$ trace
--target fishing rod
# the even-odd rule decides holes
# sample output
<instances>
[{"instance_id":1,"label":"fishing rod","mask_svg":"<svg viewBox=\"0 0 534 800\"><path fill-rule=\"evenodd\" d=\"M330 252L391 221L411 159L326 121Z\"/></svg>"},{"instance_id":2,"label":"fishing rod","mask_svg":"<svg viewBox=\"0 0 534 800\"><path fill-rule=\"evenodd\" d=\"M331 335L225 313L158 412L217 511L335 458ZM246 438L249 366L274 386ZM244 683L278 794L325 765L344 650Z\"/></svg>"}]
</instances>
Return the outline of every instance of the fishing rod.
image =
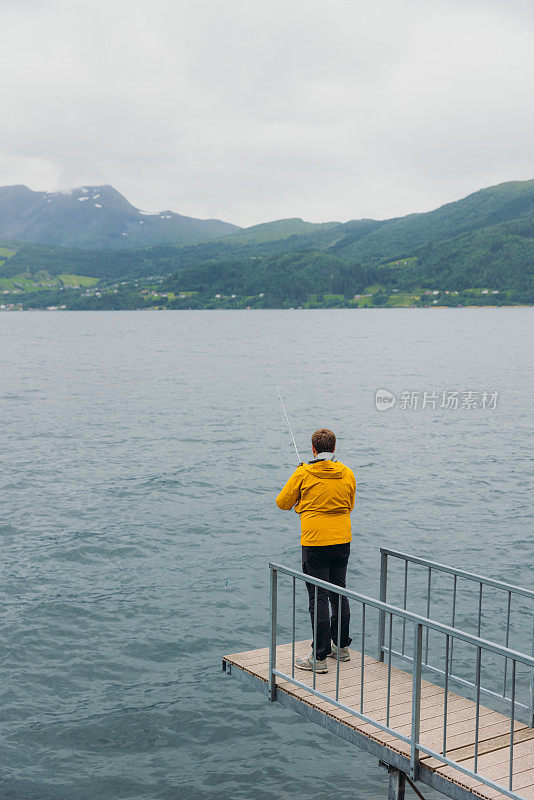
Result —
<instances>
[{"instance_id":1,"label":"fishing rod","mask_svg":"<svg viewBox=\"0 0 534 800\"><path fill-rule=\"evenodd\" d=\"M275 384L276 389L282 406L283 411L291 437L293 446L294 447L299 465L301 462L298 450L293 433L288 416L286 410L279 388L277 384Z\"/></svg>"}]
</instances>

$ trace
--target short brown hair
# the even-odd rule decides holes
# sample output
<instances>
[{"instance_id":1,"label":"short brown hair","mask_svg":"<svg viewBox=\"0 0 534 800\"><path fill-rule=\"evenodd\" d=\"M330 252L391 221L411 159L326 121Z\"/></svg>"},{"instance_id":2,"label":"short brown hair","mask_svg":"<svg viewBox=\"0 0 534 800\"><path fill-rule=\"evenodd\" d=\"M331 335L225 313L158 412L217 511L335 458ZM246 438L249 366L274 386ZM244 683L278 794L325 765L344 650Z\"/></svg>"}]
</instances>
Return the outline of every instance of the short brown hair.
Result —
<instances>
[{"instance_id":1,"label":"short brown hair","mask_svg":"<svg viewBox=\"0 0 534 800\"><path fill-rule=\"evenodd\" d=\"M328 452L333 452L336 444L336 436L331 430L324 428L315 431L311 438L312 445L317 453Z\"/></svg>"}]
</instances>

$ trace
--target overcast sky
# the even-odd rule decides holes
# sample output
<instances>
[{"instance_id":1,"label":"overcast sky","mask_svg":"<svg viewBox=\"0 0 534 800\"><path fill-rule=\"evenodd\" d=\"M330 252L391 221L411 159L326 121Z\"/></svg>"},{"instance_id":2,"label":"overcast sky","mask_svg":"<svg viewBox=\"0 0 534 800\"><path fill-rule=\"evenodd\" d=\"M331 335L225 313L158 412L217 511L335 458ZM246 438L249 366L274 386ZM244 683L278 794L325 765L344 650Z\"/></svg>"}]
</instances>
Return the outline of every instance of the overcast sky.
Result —
<instances>
[{"instance_id":1,"label":"overcast sky","mask_svg":"<svg viewBox=\"0 0 534 800\"><path fill-rule=\"evenodd\" d=\"M217 217L243 225L292 216L318 221L367 217L384 218L433 208L491 184L534 177L533 150L534 4L529 0L172 0L0 0L0 185L21 183L38 190L63 190L85 184L111 183L139 208L151 211L168 209L198 217Z\"/></svg>"}]
</instances>

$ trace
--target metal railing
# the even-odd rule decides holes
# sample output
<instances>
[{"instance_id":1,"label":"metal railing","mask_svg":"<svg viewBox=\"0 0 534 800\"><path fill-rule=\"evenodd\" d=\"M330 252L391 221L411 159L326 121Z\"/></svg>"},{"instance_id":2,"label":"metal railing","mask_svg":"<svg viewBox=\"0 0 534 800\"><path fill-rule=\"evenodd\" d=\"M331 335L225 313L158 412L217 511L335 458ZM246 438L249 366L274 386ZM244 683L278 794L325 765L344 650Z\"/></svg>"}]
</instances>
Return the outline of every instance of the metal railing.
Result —
<instances>
[{"instance_id":1,"label":"metal railing","mask_svg":"<svg viewBox=\"0 0 534 800\"><path fill-rule=\"evenodd\" d=\"M513 788L515 702L511 706L509 745L509 774L507 787L494 782L478 772L480 704L480 672L483 652L492 652L511 663L512 698L515 699L517 663L534 671L534 658L503 646L375 599L318 579L282 565L270 563L270 608L271 614L269 660L269 700L276 701L276 677L284 680L391 735L410 747L410 779L418 780L420 752L429 755L507 796L519 800L524 800ZM444 660L448 663L452 639L460 640L476 648L476 687L474 759L474 770L469 769L447 756L447 729L448 669L444 670L445 680L442 731L442 751L438 752L424 745L420 736L421 706L421 687L423 660L423 633L427 630L436 631L445 637ZM359 701L358 708L339 700L340 685L339 646L337 652L335 695L330 695L317 689L316 683L317 610L319 588L338 597L338 645L340 641L341 611L341 598L345 597L361 605L360 648L361 652ZM366 609L375 609L384 616L384 621L389 617L389 641L387 673L386 724L365 713L365 681ZM392 650L391 630L394 616L413 626L411 713L410 735L406 736L390 725ZM314 587L313 646L312 686L295 678L295 594L297 580ZM283 673L276 664L278 601L278 574L287 575L292 578L292 623L291 674Z\"/></svg>"},{"instance_id":2,"label":"metal railing","mask_svg":"<svg viewBox=\"0 0 534 800\"><path fill-rule=\"evenodd\" d=\"M403 598L402 609L407 610L408 600L408 572L410 563L421 566L427 570L426 591L426 618L430 617L432 605L432 575L439 572L451 575L451 628L458 627L456 618L457 610L458 578L478 584L477 613L476 620L477 634L480 638L483 607L483 587L487 586L506 593L506 617L504 643L505 647L509 647L512 603L513 596L534 600L534 591L419 557L386 548L381 548L380 583L379 597L381 601L386 602L388 581L388 558L394 558L404 563ZM443 677L507 704L528 712L529 726L534 728L534 672L530 682L529 704L522 703L514 694L507 695L509 667L507 658L504 662L502 692L496 692L453 673L454 645L454 637L450 643L450 651L446 669L442 669L434 664L429 663L429 642L427 629L426 634L424 667L430 671ZM381 612L379 616L378 639L378 659L382 661L386 652L385 643L385 614ZM392 651L394 656L410 663L412 659L405 651L405 634L406 622L403 620L401 647L400 651ZM532 625L532 641L530 651L534 657L534 615Z\"/></svg>"}]
</instances>

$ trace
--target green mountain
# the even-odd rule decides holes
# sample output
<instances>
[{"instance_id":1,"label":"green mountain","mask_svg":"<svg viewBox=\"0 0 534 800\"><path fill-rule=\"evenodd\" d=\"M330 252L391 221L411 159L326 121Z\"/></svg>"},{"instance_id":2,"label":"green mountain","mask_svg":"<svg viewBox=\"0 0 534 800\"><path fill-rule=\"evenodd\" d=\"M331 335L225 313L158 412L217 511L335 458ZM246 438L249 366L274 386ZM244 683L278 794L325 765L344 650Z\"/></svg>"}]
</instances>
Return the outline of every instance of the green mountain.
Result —
<instances>
[{"instance_id":1,"label":"green mountain","mask_svg":"<svg viewBox=\"0 0 534 800\"><path fill-rule=\"evenodd\" d=\"M174 243L193 242L214 238L239 230L237 226L217 220L200 220L167 211L151 214L138 210L111 186L85 186L68 193L35 192L24 186L12 186L0 187L0 238L50 245L95 249L122 249L170 242Z\"/></svg>"},{"instance_id":2,"label":"green mountain","mask_svg":"<svg viewBox=\"0 0 534 800\"><path fill-rule=\"evenodd\" d=\"M143 307L150 304L176 308L389 305L444 305L534 303L534 181L509 182L482 190L431 212L383 221L365 219L342 223L311 224L296 218L268 223L195 244L170 244L116 251L67 249L5 242L6 255L0 248L0 289L5 281L25 297L25 307L51 305L68 296L68 307ZM82 276L99 280L98 288L80 284ZM50 285L54 276L64 276L59 289Z\"/></svg>"},{"instance_id":3,"label":"green mountain","mask_svg":"<svg viewBox=\"0 0 534 800\"><path fill-rule=\"evenodd\" d=\"M253 244L270 241L278 241L285 240L291 237L315 233L326 230L339 227L340 223L336 222L320 223L313 223L307 222L299 218L290 218L256 225L239 231L239 232L232 234L232 242L239 243Z\"/></svg>"},{"instance_id":4,"label":"green mountain","mask_svg":"<svg viewBox=\"0 0 534 800\"><path fill-rule=\"evenodd\" d=\"M318 227L277 240L259 239L240 249L236 245L247 231L219 240L183 249L177 259L177 271L169 284L190 291L251 295L258 291L280 301L284 297L300 303L310 293L342 294L346 298L376 284L389 290L441 289L447 291L486 286L496 289L533 289L534 259L534 180L503 184L483 190L433 211L385 221L361 220Z\"/></svg>"},{"instance_id":5,"label":"green mountain","mask_svg":"<svg viewBox=\"0 0 534 800\"><path fill-rule=\"evenodd\" d=\"M447 204L433 211L384 221L378 224L363 236L352 230L353 222L346 225L347 233L331 247L341 257L381 260L411 254L414 249L422 245L452 238L461 234L486 228L508 220L534 217L534 180L521 182L510 182L478 191L461 200Z\"/></svg>"}]
</instances>

